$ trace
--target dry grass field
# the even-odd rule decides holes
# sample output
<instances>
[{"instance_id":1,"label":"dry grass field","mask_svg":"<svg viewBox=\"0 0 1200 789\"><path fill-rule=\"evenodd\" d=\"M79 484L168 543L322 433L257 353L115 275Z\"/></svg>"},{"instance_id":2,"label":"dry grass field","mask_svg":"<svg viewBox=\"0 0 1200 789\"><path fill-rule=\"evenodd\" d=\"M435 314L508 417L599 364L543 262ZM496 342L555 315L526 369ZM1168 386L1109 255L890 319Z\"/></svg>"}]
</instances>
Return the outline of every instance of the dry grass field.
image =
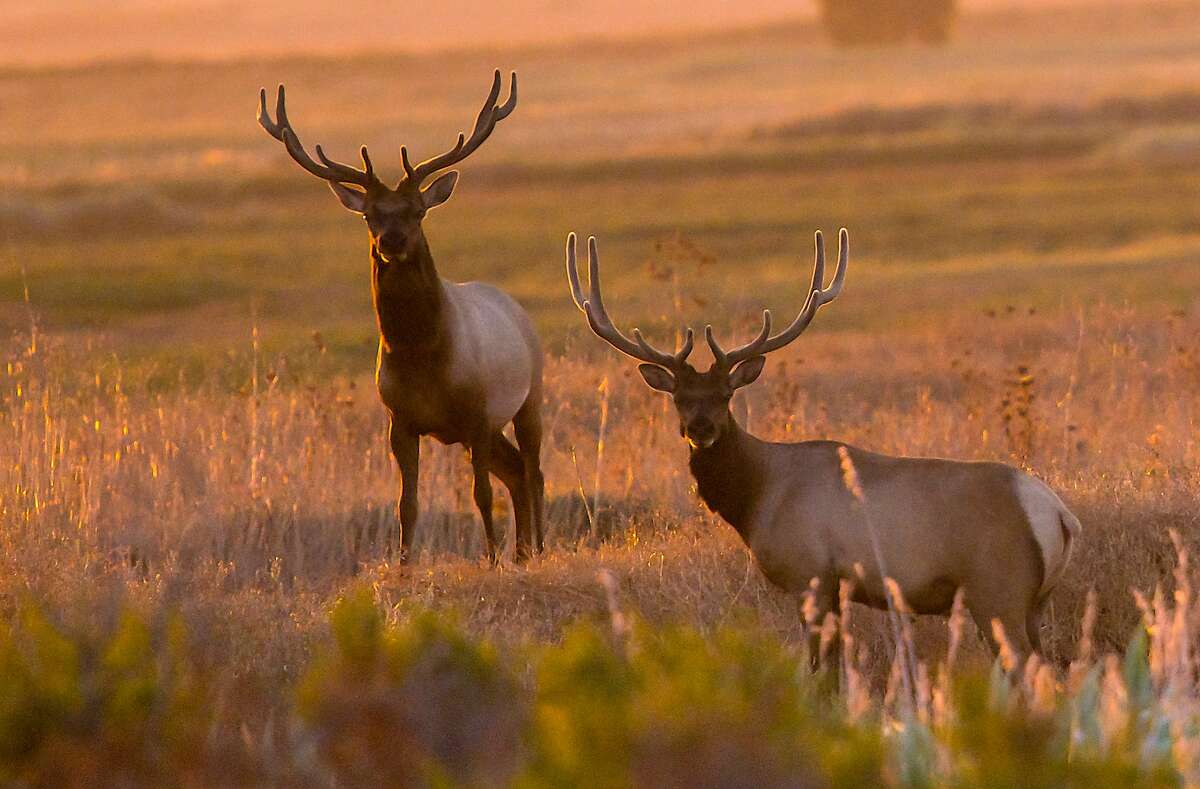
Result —
<instances>
[{"instance_id":1,"label":"dry grass field","mask_svg":"<svg viewBox=\"0 0 1200 789\"><path fill-rule=\"evenodd\" d=\"M739 417L757 436L785 440L833 438L885 453L998 459L1027 468L1054 486L1084 523L1084 538L1053 602L1044 640L1054 661L1076 656L1089 591L1095 591L1093 642L1098 652L1121 651L1140 617L1132 592L1172 586L1178 546L1200 548L1200 30L1196 0L968 13L947 49L831 51L809 21L740 30L426 54L278 55L220 60L133 60L0 69L0 311L6 362L0 373L0 613L7 621L32 602L68 632L112 633L123 609L184 622L194 660L207 672L220 729L254 739L290 708L292 689L328 636L329 607L350 589L371 588L393 623L430 608L512 652L557 641L576 619L607 621L611 611L596 572L611 571L623 606L653 624L689 623L707 634L736 623L799 648L803 627L795 604L769 586L731 528L703 510L694 492L672 408L586 330L567 293L561 252L567 231L598 235L613 316L665 340L682 326L713 322L722 337L745 337L763 305L787 314L800 307L816 228L849 227L853 249L845 294L735 402ZM379 168L396 174L401 141L423 154L444 146L469 122L495 65L521 72L521 106L464 170L455 198L425 223L442 275L501 284L533 313L548 350L546 399L547 553L524 566L487 567L462 449L424 444L418 556L405 566L386 560L396 477L371 376L375 341L364 232L319 183L299 171L253 121L258 88L286 81L293 123L339 159L367 142ZM883 615L853 612L867 682L882 695L895 649ZM916 651L929 660L947 647L945 620L919 621ZM970 633L967 654L984 667L989 653Z\"/></svg>"}]
</instances>

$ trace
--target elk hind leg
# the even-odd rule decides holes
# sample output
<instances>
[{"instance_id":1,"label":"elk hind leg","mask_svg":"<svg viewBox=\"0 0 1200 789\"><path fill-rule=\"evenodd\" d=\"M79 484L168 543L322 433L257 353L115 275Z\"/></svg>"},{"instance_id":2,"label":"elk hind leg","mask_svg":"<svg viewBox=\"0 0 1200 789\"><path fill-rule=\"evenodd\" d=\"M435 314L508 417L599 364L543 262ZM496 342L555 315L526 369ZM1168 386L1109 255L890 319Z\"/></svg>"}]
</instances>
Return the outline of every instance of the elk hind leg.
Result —
<instances>
[{"instance_id":1,"label":"elk hind leg","mask_svg":"<svg viewBox=\"0 0 1200 789\"><path fill-rule=\"evenodd\" d=\"M540 553L544 550L544 479L540 466L540 455L543 432L541 417L541 398L540 389L535 389L526 401L513 420L515 436L524 468L524 474L532 511L532 519L536 551ZM524 536L518 531L518 550L522 544L528 547L529 539L528 531Z\"/></svg>"},{"instance_id":2,"label":"elk hind leg","mask_svg":"<svg viewBox=\"0 0 1200 789\"><path fill-rule=\"evenodd\" d=\"M840 677L841 661L841 633L834 629L832 640L822 645L825 634L825 624L828 617L832 616L836 623L840 623L841 610L839 592L839 580L835 577L815 578L805 593L812 608L805 618L808 629L808 643L810 670L815 673L825 666L832 678L835 689Z\"/></svg>"},{"instance_id":3,"label":"elk hind leg","mask_svg":"<svg viewBox=\"0 0 1200 789\"><path fill-rule=\"evenodd\" d=\"M1046 606L1047 598L1042 598L1029 612L1026 617L1026 632L1032 648L1041 658L1046 659L1041 638L1041 627Z\"/></svg>"},{"instance_id":4,"label":"elk hind leg","mask_svg":"<svg viewBox=\"0 0 1200 789\"><path fill-rule=\"evenodd\" d=\"M516 539L514 559L519 562L529 557L530 503L524 462L520 452L502 433L496 433L493 439L492 450L493 470L508 490L513 505Z\"/></svg>"},{"instance_id":5,"label":"elk hind leg","mask_svg":"<svg viewBox=\"0 0 1200 789\"><path fill-rule=\"evenodd\" d=\"M976 624L985 637L994 657L1002 656L1001 644L998 639L994 622L998 622L1003 630L1004 639L1008 642L1008 646L1015 652L1013 666L1007 667L1013 670L1019 668L1034 649L1030 634L1029 621L1025 613L1020 611L993 611L987 608L977 609L972 608L971 613Z\"/></svg>"}]
</instances>

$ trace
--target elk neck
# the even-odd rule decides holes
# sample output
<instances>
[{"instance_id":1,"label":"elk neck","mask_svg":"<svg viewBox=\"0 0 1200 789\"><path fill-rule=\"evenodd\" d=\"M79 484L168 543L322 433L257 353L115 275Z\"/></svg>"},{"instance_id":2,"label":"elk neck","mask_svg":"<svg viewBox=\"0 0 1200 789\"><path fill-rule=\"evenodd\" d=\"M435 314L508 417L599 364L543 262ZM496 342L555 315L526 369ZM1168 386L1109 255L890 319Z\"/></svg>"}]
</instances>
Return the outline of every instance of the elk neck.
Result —
<instances>
[{"instance_id":1,"label":"elk neck","mask_svg":"<svg viewBox=\"0 0 1200 789\"><path fill-rule=\"evenodd\" d=\"M688 465L697 484L698 493L707 507L732 525L747 544L750 538L751 519L762 489L762 475L757 448L761 442L742 429L730 414L727 428L711 447L692 449Z\"/></svg>"},{"instance_id":2,"label":"elk neck","mask_svg":"<svg viewBox=\"0 0 1200 789\"><path fill-rule=\"evenodd\" d=\"M372 269L372 296L380 333L387 351L429 352L437 350L445 339L445 333L442 321L444 296L440 279L426 240L422 235L410 259L402 262L385 263L373 244L371 249ZM385 266L391 269L384 273Z\"/></svg>"}]
</instances>

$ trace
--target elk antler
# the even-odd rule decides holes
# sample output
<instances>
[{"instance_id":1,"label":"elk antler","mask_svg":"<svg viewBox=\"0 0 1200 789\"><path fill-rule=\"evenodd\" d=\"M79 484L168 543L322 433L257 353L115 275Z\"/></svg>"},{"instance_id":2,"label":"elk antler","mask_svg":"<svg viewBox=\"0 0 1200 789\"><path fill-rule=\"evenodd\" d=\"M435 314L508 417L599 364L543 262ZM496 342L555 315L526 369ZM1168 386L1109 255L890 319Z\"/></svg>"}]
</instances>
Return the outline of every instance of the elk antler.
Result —
<instances>
[{"instance_id":1,"label":"elk antler","mask_svg":"<svg viewBox=\"0 0 1200 789\"><path fill-rule=\"evenodd\" d=\"M584 299L576 261L576 236L573 232L568 235L567 248L567 272L574 302L586 315L589 325L595 334L618 350L636 359L674 370L683 365L693 349L694 339L693 331L688 328L682 347L675 353L666 353L651 346L644 339L639 329L634 328L632 340L619 331L610 319L604 306L600 286L599 266L596 239L590 236L588 241L589 263L589 297Z\"/></svg>"},{"instance_id":2,"label":"elk antler","mask_svg":"<svg viewBox=\"0 0 1200 789\"><path fill-rule=\"evenodd\" d=\"M805 331L820 307L830 302L840 294L845 280L849 252L848 231L843 227L839 234L839 257L833 280L828 288L823 287L824 279L825 251L822 233L818 230L815 235L816 253L813 276L808 298L800 313L786 329L774 336L770 335L772 321L770 311L766 309L763 314L763 326L757 337L749 343L726 352L718 344L709 325L705 327L706 339L719 366L728 369L750 357L764 354L780 349L793 341Z\"/></svg>"},{"instance_id":3,"label":"elk antler","mask_svg":"<svg viewBox=\"0 0 1200 789\"><path fill-rule=\"evenodd\" d=\"M421 183L437 172L452 166L465 159L479 147L492 133L497 123L510 115L517 103L517 73L512 71L509 99L501 106L496 105L501 89L501 73L498 68L494 74L493 84L486 101L477 118L474 130L468 140L464 134L460 133L456 144L451 150L422 162L414 167L410 162L406 146L402 146L401 153L402 163L406 173L404 180L419 188Z\"/></svg>"},{"instance_id":4,"label":"elk antler","mask_svg":"<svg viewBox=\"0 0 1200 789\"><path fill-rule=\"evenodd\" d=\"M293 159L308 172L327 181L353 184L367 188L379 182L375 174L365 145L359 151L366 169L362 170L328 159L319 144L314 148L321 164L314 161L304 149L287 117L284 86L280 84L278 88L277 103L275 115L276 120L272 121L267 109L267 97L265 88L260 89L260 106L257 117L260 124L271 136L282 142Z\"/></svg>"}]
</instances>

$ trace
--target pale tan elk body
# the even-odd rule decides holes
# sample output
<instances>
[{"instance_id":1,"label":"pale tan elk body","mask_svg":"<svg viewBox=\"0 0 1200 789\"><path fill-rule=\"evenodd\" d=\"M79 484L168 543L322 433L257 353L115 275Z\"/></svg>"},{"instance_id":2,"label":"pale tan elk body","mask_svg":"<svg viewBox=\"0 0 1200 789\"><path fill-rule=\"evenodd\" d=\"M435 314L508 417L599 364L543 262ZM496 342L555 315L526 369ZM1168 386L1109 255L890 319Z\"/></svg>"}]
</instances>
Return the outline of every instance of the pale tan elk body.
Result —
<instances>
[{"instance_id":1,"label":"pale tan elk body","mask_svg":"<svg viewBox=\"0 0 1200 789\"><path fill-rule=\"evenodd\" d=\"M829 288L824 288L824 248L818 232L815 271L807 302L791 326L772 336L770 312L764 312L762 330L752 342L726 353L706 326L705 334L716 361L707 372L699 372L687 362L695 337L690 329L681 350L668 354L651 347L636 329L628 338L609 319L602 300L595 240L589 240L590 292L585 298L576 268L574 235L568 239L567 268L573 296L596 335L643 363L639 368L648 385L673 397L690 450L689 465L704 503L738 531L767 579L795 595L808 594L815 578L818 615L838 611L840 582L851 581L856 601L878 608L888 607L884 578L895 579L908 605L918 613L947 615L960 588L977 623L996 649L991 621L998 620L1014 646L1024 654L1041 649L1039 630L1042 608L1065 567L1081 525L1054 492L1036 478L1006 464L885 456L832 441L772 443L751 436L733 420L729 404L735 390L758 379L767 354L795 340L807 327L820 307L837 296L844 282L848 258L848 235L842 230L837 271Z\"/></svg>"},{"instance_id":2,"label":"pale tan elk body","mask_svg":"<svg viewBox=\"0 0 1200 789\"><path fill-rule=\"evenodd\" d=\"M421 223L426 213L450 198L459 173L445 172L425 187L425 181L469 156L516 106L516 74L512 74L509 100L497 106L501 85L500 71L496 71L490 92L469 139L461 134L453 149L413 167L403 146L400 152L405 175L394 189L385 186L375 174L365 146L361 149L363 170L329 160L319 145L315 148L320 164L307 154L287 119L283 85L279 89L275 120L267 112L265 89L260 95L259 122L305 170L327 181L342 205L365 218L370 237L372 294L380 335L377 363L377 383L380 396L390 415L389 441L402 478L399 511L401 556L408 557L418 513L419 438L428 434L446 444L464 444L469 449L474 475L474 498L484 526L489 558L496 560L490 473L496 473L511 493L516 524L516 559L528 557L532 538L540 552L543 544L543 479L540 469L542 365L540 344L528 315L512 298L487 283L451 283L439 277ZM516 446L501 432L510 421L514 426Z\"/></svg>"}]
</instances>

